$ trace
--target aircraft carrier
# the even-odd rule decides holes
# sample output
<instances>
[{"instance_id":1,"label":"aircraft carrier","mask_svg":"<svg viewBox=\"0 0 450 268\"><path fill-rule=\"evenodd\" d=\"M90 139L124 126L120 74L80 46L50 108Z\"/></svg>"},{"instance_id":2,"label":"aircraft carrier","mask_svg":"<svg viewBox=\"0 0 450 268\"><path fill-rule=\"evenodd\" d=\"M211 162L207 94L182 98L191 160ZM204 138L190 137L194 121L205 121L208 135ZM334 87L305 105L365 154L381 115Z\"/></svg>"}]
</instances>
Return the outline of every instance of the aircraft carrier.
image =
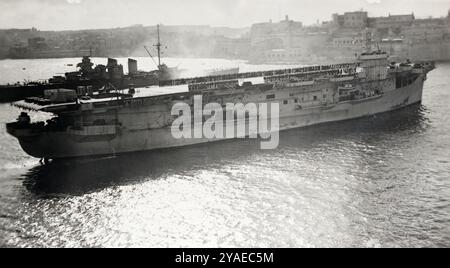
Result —
<instances>
[{"instance_id":1,"label":"aircraft carrier","mask_svg":"<svg viewBox=\"0 0 450 268\"><path fill-rule=\"evenodd\" d=\"M174 138L171 133L173 123L176 118L171 113L171 108L179 102L193 106L195 96L202 95L205 102L222 104L229 103L278 103L280 108L279 113L279 129L283 130L308 126L323 123L363 117L399 109L422 101L423 86L429 72L435 68L432 62L414 63L410 62L398 63L389 62L387 53L378 50L362 53L351 63L236 74L161 81L159 94L144 88L136 88L129 92L106 96L95 94L81 96L69 91L58 91L44 99L34 99L17 102L15 106L32 111L52 113L54 117L46 122L32 122L29 115L23 111L17 121L7 124L7 132L17 138L24 151L35 158L52 159L99 156L182 146L215 141L223 138ZM242 120L234 118L233 125L246 124L248 119Z\"/></svg>"}]
</instances>

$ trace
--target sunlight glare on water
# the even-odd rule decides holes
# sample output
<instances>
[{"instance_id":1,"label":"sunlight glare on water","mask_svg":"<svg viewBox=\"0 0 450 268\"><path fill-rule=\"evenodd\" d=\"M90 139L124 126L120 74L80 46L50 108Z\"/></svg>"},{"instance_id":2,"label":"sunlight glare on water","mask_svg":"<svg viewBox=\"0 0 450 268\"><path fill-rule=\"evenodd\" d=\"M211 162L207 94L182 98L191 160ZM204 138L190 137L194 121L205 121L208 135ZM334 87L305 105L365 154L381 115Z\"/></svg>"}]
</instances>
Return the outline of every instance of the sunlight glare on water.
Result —
<instances>
[{"instance_id":1,"label":"sunlight glare on water","mask_svg":"<svg viewBox=\"0 0 450 268\"><path fill-rule=\"evenodd\" d=\"M4 123L14 120L20 111L7 104L0 104L0 172L0 246L27 247L217 247L426 247L450 246L450 161L448 157L450 148L450 109L447 103L450 98L450 64L439 64L437 69L430 74L425 86L423 103L400 111L367 118L281 132L279 149L268 151L261 151L257 140L235 140L182 148L124 155L113 158L89 159L53 163L47 166L38 165L38 160L25 155L15 139L6 134ZM6 77L15 77L11 64L34 66L26 61L2 61L1 68ZM64 60L38 60L50 68L41 75L48 78ZM193 66L214 66L221 63L226 66L246 65L240 62L213 60L206 64L199 60Z\"/></svg>"}]
</instances>

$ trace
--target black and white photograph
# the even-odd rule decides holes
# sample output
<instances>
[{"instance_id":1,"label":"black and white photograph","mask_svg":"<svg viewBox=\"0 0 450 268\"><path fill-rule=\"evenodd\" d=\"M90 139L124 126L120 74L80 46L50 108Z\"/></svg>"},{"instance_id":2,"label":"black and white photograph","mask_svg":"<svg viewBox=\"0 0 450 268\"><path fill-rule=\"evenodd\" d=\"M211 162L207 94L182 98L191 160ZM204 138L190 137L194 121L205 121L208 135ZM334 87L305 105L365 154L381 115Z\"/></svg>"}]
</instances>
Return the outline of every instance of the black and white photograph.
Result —
<instances>
[{"instance_id":1,"label":"black and white photograph","mask_svg":"<svg viewBox=\"0 0 450 268\"><path fill-rule=\"evenodd\" d=\"M171 253L154 256L166 263L209 265L224 263L278 263L285 260L276 250L307 248L450 248L450 0L59 0L0 0L0 248L163 248Z\"/></svg>"}]
</instances>

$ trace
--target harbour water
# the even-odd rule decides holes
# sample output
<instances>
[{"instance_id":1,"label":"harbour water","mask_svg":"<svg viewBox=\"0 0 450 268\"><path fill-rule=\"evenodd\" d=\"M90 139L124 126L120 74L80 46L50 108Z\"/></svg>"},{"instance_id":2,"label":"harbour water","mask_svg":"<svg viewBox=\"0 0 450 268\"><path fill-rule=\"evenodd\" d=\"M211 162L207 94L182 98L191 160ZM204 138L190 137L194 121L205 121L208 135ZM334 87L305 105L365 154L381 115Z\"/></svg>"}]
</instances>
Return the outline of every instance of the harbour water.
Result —
<instances>
[{"instance_id":1,"label":"harbour water","mask_svg":"<svg viewBox=\"0 0 450 268\"><path fill-rule=\"evenodd\" d=\"M258 140L235 140L182 148L124 155L112 158L91 159L57 162L43 166L23 152L15 139L6 134L4 124L15 119L20 111L8 104L0 104L0 246L25 247L322 247L450 247L450 241L450 64L442 63L431 73L425 85L423 103L403 110L361 119L281 132L278 150L260 151ZM24 78L37 79L51 76L67 63L76 63L78 59L60 60L17 61L0 61L0 83L20 81ZM186 65L193 74L219 66L234 67L238 64L243 71L274 67L251 65L238 61L188 59ZM94 63L104 63L102 59L95 59ZM142 68L150 68L151 61ZM176 65L176 59L172 59L171 65Z\"/></svg>"}]
</instances>

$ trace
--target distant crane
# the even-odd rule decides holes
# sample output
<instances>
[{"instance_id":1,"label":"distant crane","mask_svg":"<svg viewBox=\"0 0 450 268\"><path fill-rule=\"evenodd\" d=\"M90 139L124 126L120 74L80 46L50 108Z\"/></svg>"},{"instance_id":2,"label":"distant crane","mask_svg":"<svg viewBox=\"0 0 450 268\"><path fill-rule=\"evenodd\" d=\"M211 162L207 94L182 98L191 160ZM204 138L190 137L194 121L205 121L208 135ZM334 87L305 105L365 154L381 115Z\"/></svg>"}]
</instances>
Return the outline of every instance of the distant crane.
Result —
<instances>
[{"instance_id":1,"label":"distant crane","mask_svg":"<svg viewBox=\"0 0 450 268\"><path fill-rule=\"evenodd\" d=\"M159 68L158 64L156 62L150 52L147 46L144 46L145 49L152 60L157 67Z\"/></svg>"}]
</instances>

